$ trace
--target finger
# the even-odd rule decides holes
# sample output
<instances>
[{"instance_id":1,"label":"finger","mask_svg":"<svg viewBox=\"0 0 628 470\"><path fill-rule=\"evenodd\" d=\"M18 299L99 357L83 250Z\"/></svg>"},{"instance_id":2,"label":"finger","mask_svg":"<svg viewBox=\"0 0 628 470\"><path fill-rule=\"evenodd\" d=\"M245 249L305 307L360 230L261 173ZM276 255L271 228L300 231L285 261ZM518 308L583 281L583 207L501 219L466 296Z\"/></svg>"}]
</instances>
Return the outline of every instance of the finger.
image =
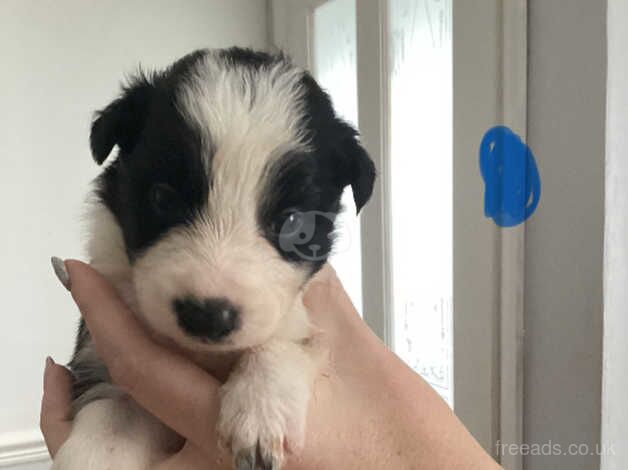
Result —
<instances>
[{"instance_id":1,"label":"finger","mask_svg":"<svg viewBox=\"0 0 628 470\"><path fill-rule=\"evenodd\" d=\"M329 326L329 321L335 321L341 314L345 314L351 317L359 317L359 315L343 286L335 271L328 262L312 279L308 284L304 294L303 301L308 310L311 314L311 320L318 326Z\"/></svg>"},{"instance_id":2,"label":"finger","mask_svg":"<svg viewBox=\"0 0 628 470\"><path fill-rule=\"evenodd\" d=\"M335 270L331 264L327 261L321 268L314 276L310 282L330 282L337 279L337 274Z\"/></svg>"},{"instance_id":3,"label":"finger","mask_svg":"<svg viewBox=\"0 0 628 470\"><path fill-rule=\"evenodd\" d=\"M40 427L50 454L53 458L61 446L69 436L71 429L70 413L71 407L71 376L69 371L65 367L55 364L51 358L47 358L44 374L44 390L41 407L40 420Z\"/></svg>"},{"instance_id":4,"label":"finger","mask_svg":"<svg viewBox=\"0 0 628 470\"><path fill-rule=\"evenodd\" d=\"M156 470L197 470L210 468L214 470L232 469L231 458L225 454L221 455L211 454L188 441L181 450L156 466Z\"/></svg>"},{"instance_id":5,"label":"finger","mask_svg":"<svg viewBox=\"0 0 628 470\"><path fill-rule=\"evenodd\" d=\"M106 280L88 265L79 261L67 260L65 265L69 274L72 295L88 328L97 351L106 364L113 381L150 412L181 435L205 448L218 445L215 429L219 406L218 381L185 357L154 342L146 333L143 327Z\"/></svg>"}]
</instances>

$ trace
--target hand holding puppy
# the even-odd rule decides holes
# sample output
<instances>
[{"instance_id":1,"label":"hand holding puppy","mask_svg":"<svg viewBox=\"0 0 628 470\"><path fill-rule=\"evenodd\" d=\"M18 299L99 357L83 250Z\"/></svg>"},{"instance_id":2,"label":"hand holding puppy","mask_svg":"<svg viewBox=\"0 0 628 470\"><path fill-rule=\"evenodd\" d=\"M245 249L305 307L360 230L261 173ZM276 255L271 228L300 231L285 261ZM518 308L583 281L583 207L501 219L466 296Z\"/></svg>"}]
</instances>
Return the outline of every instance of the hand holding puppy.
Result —
<instances>
[{"instance_id":1,"label":"hand holding puppy","mask_svg":"<svg viewBox=\"0 0 628 470\"><path fill-rule=\"evenodd\" d=\"M316 381L310 406L306 445L298 454L289 456L285 467L298 469L331 468L499 468L473 439L436 393L384 346L359 317L331 267L326 266L309 284L305 299L312 320L321 331L331 351L329 362ZM111 372L112 379L153 415L182 436L182 441L155 466L160 469L231 468L231 456L218 443L216 424L219 410L218 381L185 357L152 341L137 320L106 281L86 264L76 261L66 261L72 294L91 333L97 350ZM49 360L45 371L41 418L41 425L51 456L55 454L70 433L70 375L65 368Z\"/></svg>"}]
</instances>

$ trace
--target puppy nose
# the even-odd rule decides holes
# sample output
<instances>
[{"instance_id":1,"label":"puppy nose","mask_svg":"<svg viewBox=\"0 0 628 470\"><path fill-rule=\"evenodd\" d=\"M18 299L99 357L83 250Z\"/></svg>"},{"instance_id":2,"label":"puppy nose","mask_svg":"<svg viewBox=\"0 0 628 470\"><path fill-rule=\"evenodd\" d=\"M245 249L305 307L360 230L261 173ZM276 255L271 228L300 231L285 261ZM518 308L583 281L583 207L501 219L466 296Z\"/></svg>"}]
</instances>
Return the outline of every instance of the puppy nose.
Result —
<instances>
[{"instance_id":1,"label":"puppy nose","mask_svg":"<svg viewBox=\"0 0 628 470\"><path fill-rule=\"evenodd\" d=\"M180 299L176 299L172 302L175 313L176 311L179 326L187 333L191 335L199 338L213 341L217 341L225 337L239 326L239 312L237 308L227 300L223 298L210 298L202 300L190 297Z\"/></svg>"}]
</instances>

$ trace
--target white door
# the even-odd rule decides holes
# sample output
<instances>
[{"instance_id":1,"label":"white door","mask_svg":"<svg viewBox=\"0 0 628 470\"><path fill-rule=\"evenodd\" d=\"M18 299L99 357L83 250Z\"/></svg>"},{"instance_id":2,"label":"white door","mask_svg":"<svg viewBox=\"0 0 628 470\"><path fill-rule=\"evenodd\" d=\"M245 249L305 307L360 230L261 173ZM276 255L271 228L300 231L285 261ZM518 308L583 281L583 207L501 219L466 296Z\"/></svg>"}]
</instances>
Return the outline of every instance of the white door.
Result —
<instances>
[{"instance_id":1,"label":"white door","mask_svg":"<svg viewBox=\"0 0 628 470\"><path fill-rule=\"evenodd\" d=\"M526 84L526 0L276 0L272 2L273 42L311 72L332 97L342 117L358 125L363 142L376 164L379 176L372 199L357 222L343 218L343 226L349 240L331 260L367 323L382 339L442 395L485 448L495 455L495 442L521 442L521 342L523 315L523 228L500 229L484 215L484 185L478 165L478 149L484 133L495 125L508 125L525 140ZM501 456L505 468L521 468L519 459Z\"/></svg>"}]
</instances>

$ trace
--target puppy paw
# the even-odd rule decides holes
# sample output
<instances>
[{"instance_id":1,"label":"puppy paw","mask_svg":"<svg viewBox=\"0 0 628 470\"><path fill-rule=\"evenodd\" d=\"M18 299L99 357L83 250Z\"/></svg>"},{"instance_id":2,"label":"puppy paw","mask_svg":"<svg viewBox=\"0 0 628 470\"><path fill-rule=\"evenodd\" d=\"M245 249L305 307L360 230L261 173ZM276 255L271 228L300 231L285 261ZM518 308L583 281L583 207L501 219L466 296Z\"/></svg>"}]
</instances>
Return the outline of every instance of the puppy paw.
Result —
<instances>
[{"instance_id":1,"label":"puppy paw","mask_svg":"<svg viewBox=\"0 0 628 470\"><path fill-rule=\"evenodd\" d=\"M218 431L222 441L231 449L236 470L280 470L284 460L284 441L286 437L286 421L281 404L277 398L260 396L253 397L237 387L231 388L224 386L221 398L221 409L218 424Z\"/></svg>"},{"instance_id":2,"label":"puppy paw","mask_svg":"<svg viewBox=\"0 0 628 470\"><path fill-rule=\"evenodd\" d=\"M281 463L283 460L283 456L280 458L274 455L265 453L258 443L255 447L239 450L234 459L234 465L236 470L277 470L281 468Z\"/></svg>"},{"instance_id":3,"label":"puppy paw","mask_svg":"<svg viewBox=\"0 0 628 470\"><path fill-rule=\"evenodd\" d=\"M303 445L307 412L312 383L319 363L312 359L309 349L294 343L274 341L243 356L227 381L221 388L221 406L217 428L221 440L232 452L236 470L257 469L279 470L285 461L285 448L290 452L296 452Z\"/></svg>"}]
</instances>

